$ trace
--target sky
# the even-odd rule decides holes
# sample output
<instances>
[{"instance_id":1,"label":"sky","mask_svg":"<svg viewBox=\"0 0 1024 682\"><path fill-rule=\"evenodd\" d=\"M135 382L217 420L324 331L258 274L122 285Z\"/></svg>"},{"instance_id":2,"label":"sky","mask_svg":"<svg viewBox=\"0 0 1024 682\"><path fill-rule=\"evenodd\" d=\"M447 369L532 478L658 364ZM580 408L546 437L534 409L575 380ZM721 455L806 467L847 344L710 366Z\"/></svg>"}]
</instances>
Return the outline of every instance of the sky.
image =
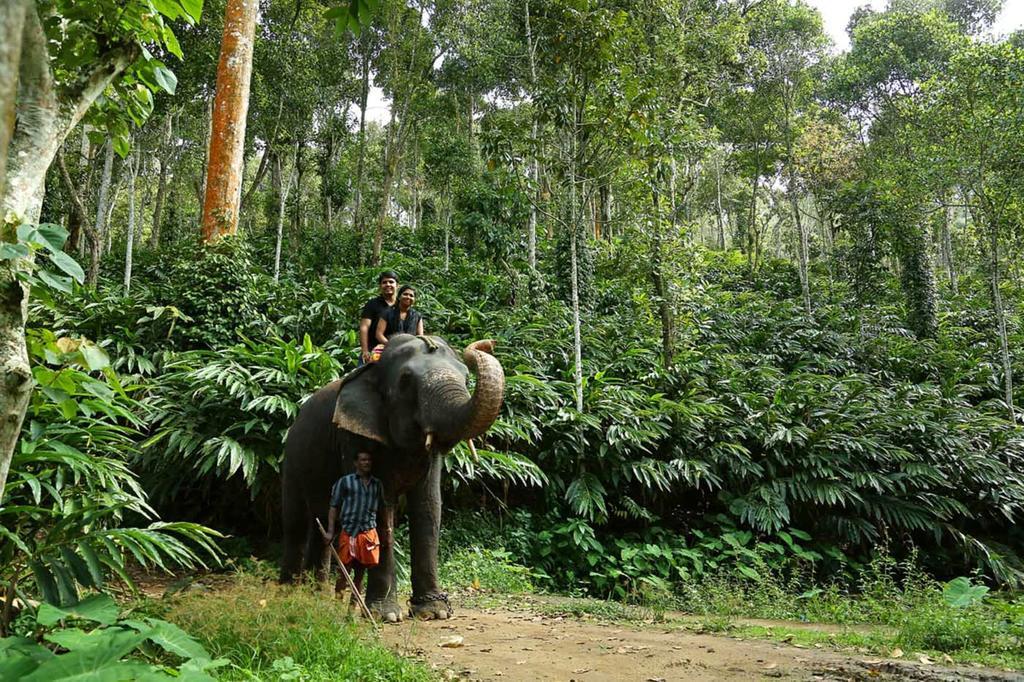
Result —
<instances>
[{"instance_id":1,"label":"sky","mask_svg":"<svg viewBox=\"0 0 1024 682\"><path fill-rule=\"evenodd\" d=\"M818 9L823 17L826 30L832 38L838 52L849 48L849 41L845 30L850 16L857 7L869 4L874 8L879 10L883 9L887 4L886 0L804 0L810 5ZM1024 27L1024 0L1005 0L1003 9L996 21L992 31L996 34L1005 34Z\"/></svg>"},{"instance_id":2,"label":"sky","mask_svg":"<svg viewBox=\"0 0 1024 682\"><path fill-rule=\"evenodd\" d=\"M850 16L856 8L865 4L870 4L876 9L882 10L887 5L887 0L804 0L809 4L817 8L823 17L826 30L832 38L837 52L849 49L849 41L846 32L846 27ZM1006 34L1024 27L1024 0L1005 0L1003 8L992 29L993 34ZM372 87L368 98L366 119L384 124L389 118L389 104L378 87Z\"/></svg>"}]
</instances>

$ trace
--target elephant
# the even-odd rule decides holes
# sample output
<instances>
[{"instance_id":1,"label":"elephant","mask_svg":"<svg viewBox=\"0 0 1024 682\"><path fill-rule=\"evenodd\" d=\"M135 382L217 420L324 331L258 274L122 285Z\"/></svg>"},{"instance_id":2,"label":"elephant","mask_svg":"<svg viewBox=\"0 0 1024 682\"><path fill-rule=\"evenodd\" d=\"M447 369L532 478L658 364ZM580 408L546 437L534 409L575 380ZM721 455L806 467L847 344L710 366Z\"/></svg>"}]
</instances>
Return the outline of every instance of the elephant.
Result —
<instances>
[{"instance_id":1,"label":"elephant","mask_svg":"<svg viewBox=\"0 0 1024 682\"><path fill-rule=\"evenodd\" d=\"M498 417L504 394L504 372L493 353L494 341L475 341L460 356L439 336L394 335L378 361L362 366L315 392L302 406L287 436L282 471L283 552L280 582L291 582L301 570L319 570L325 547L315 519L327 519L330 487L337 478L352 471L354 454L365 451L373 454L373 474L383 483L384 499L376 517L381 543L380 564L368 572L366 602L385 622L396 622L403 618L397 601L393 544L389 530L397 497L405 493L408 502L412 583L411 616L445 619L452 611L438 584L437 555L440 525L442 456L459 442L483 435ZM477 376L473 394L467 388L469 369Z\"/></svg>"}]
</instances>

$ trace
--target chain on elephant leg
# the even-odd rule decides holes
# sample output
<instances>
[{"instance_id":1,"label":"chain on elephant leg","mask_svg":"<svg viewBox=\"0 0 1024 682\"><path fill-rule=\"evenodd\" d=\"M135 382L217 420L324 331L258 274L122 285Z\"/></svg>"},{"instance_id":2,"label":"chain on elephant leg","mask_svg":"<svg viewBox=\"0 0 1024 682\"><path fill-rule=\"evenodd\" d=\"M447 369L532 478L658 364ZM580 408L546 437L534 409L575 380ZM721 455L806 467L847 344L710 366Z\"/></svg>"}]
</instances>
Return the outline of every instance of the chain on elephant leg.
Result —
<instances>
[{"instance_id":1,"label":"chain on elephant leg","mask_svg":"<svg viewBox=\"0 0 1024 682\"><path fill-rule=\"evenodd\" d=\"M426 593L420 597L414 596L409 599L410 616L424 620L438 619L443 620L452 616L453 612L448 593L440 591Z\"/></svg>"}]
</instances>

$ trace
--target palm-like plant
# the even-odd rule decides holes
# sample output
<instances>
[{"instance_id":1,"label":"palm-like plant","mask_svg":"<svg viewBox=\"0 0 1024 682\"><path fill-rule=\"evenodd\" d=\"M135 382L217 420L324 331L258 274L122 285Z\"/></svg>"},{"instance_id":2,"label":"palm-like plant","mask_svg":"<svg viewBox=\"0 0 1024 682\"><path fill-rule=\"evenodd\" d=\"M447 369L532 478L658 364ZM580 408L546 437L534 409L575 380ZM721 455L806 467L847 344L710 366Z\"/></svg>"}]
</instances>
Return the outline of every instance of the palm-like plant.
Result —
<instances>
[{"instance_id":1,"label":"palm-like plant","mask_svg":"<svg viewBox=\"0 0 1024 682\"><path fill-rule=\"evenodd\" d=\"M101 349L83 339L58 338L47 330L33 330L28 340L38 387L33 396L19 447L13 458L5 499L0 507L0 576L6 597L0 627L6 630L17 598L28 604L34 595L54 604L71 604L77 602L80 588L103 589L110 574L132 584L126 568L130 561L145 567L195 566L218 560L219 553L213 541L219 534L198 524L159 522L127 461L141 436L140 405L129 395L133 388L120 385ZM149 521L145 526L129 525L138 521Z\"/></svg>"}]
</instances>

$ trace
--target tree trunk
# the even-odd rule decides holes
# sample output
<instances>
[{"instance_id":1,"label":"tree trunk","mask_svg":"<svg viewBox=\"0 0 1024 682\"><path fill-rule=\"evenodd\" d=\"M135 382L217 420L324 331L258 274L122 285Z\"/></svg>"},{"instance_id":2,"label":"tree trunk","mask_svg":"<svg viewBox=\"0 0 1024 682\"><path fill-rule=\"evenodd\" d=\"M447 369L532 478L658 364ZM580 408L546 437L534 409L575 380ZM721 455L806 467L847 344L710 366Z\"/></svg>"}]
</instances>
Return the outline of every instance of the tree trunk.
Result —
<instances>
[{"instance_id":1,"label":"tree trunk","mask_svg":"<svg viewBox=\"0 0 1024 682\"><path fill-rule=\"evenodd\" d=\"M359 146L353 202L353 224L356 234L361 236L364 232L361 217L362 189L364 176L366 143L366 112L369 88L370 58L369 52L370 50L368 38L364 38L363 46L361 82L362 86L360 96Z\"/></svg>"},{"instance_id":2,"label":"tree trunk","mask_svg":"<svg viewBox=\"0 0 1024 682\"><path fill-rule=\"evenodd\" d=\"M445 191L446 197L445 201L444 230L444 271L448 272L450 265L450 236L452 220L452 199L450 187L446 187Z\"/></svg>"},{"instance_id":3,"label":"tree trunk","mask_svg":"<svg viewBox=\"0 0 1024 682\"><path fill-rule=\"evenodd\" d=\"M651 165L649 171L651 186L652 213L653 215L651 241L651 277L655 295L657 297L661 326L663 364L666 369L671 368L674 356L673 329L673 322L668 288L664 280L661 230L664 223L661 212L660 188L663 174Z\"/></svg>"},{"instance_id":4,"label":"tree trunk","mask_svg":"<svg viewBox=\"0 0 1024 682\"><path fill-rule=\"evenodd\" d=\"M167 126L165 134L165 154L159 159L160 171L157 194L154 208L152 228L149 243L150 248L155 249L159 247L163 216L163 210L167 193L169 176L171 169L176 161L179 153L179 147L173 143L173 118L169 116L167 120ZM172 150L167 150L167 145L173 145Z\"/></svg>"},{"instance_id":5,"label":"tree trunk","mask_svg":"<svg viewBox=\"0 0 1024 682\"><path fill-rule=\"evenodd\" d=\"M1012 363L1010 354L1005 312L1001 290L999 247L997 227L993 224L989 225L989 240L991 280L990 280L993 304L997 322L1000 344L1000 354L1004 375L1004 398L1009 414L1009 419L1015 422L1015 414L1013 394L1013 384Z\"/></svg>"},{"instance_id":6,"label":"tree trunk","mask_svg":"<svg viewBox=\"0 0 1024 682\"><path fill-rule=\"evenodd\" d=\"M570 217L569 221L570 237L570 290L573 322L574 384L577 411L582 412L584 407L583 392L581 328L579 280L578 236L581 231L579 226L577 187L577 137L580 133L580 127L578 105L573 105L573 127L570 145L570 165L569 172L570 194Z\"/></svg>"},{"instance_id":7,"label":"tree trunk","mask_svg":"<svg viewBox=\"0 0 1024 682\"><path fill-rule=\"evenodd\" d=\"M223 236L236 234L237 230L243 171L245 132L249 98L255 26L258 8L258 0L228 0L225 10L225 18L214 105L203 211L202 238L205 243L217 241Z\"/></svg>"},{"instance_id":8,"label":"tree trunk","mask_svg":"<svg viewBox=\"0 0 1024 682\"><path fill-rule=\"evenodd\" d=\"M757 195L759 180L759 170L755 170L752 179L751 193L750 212L748 223L748 233L746 236L746 245L748 265L754 270L756 266L757 205Z\"/></svg>"},{"instance_id":9,"label":"tree trunk","mask_svg":"<svg viewBox=\"0 0 1024 682\"><path fill-rule=\"evenodd\" d=\"M11 0L0 5L0 203L2 203L4 187L6 183L7 153L15 128L16 103L18 91L18 77L21 58L23 33L28 12L33 11L31 3L27 0Z\"/></svg>"},{"instance_id":10,"label":"tree trunk","mask_svg":"<svg viewBox=\"0 0 1024 682\"><path fill-rule=\"evenodd\" d=\"M538 141L538 122L535 113L531 124L530 145L531 160L530 165L530 180L533 187L533 199L530 205L530 212L528 224L528 266L531 271L535 271L537 266L537 224L538 206L540 199L540 191L539 162L536 148ZM530 0L524 0L524 12L527 54L531 80L531 85L535 86L537 79L535 59L535 47L532 36L530 17Z\"/></svg>"},{"instance_id":11,"label":"tree trunk","mask_svg":"<svg viewBox=\"0 0 1024 682\"><path fill-rule=\"evenodd\" d=\"M955 266L955 262L952 244L950 227L951 219L952 207L947 205L944 209L944 213L942 226L941 245L943 259L946 266L951 290L953 296L959 295L958 286L958 278Z\"/></svg>"},{"instance_id":12,"label":"tree trunk","mask_svg":"<svg viewBox=\"0 0 1024 682\"><path fill-rule=\"evenodd\" d=\"M724 251L726 247L725 226L725 222L723 214L721 183L721 166L720 161L716 156L715 163L716 193L716 215L717 231L718 249Z\"/></svg>"},{"instance_id":13,"label":"tree trunk","mask_svg":"<svg viewBox=\"0 0 1024 682\"><path fill-rule=\"evenodd\" d=\"M806 226L801 218L795 173L791 162L789 168L789 185L787 189L797 230L799 272L803 302L806 314L811 315L812 309L809 281L809 241Z\"/></svg>"},{"instance_id":14,"label":"tree trunk","mask_svg":"<svg viewBox=\"0 0 1024 682\"><path fill-rule=\"evenodd\" d=\"M117 163L118 166L116 175L111 185L111 191L107 203L105 220L104 221L105 232L104 243L104 255L109 255L112 249L113 237L113 215L119 196L124 184L125 178L125 172L124 163Z\"/></svg>"},{"instance_id":15,"label":"tree trunk","mask_svg":"<svg viewBox=\"0 0 1024 682\"><path fill-rule=\"evenodd\" d=\"M283 228L285 212L289 193L298 165L299 146L296 142L293 164L286 181L282 182L279 194L279 203L277 221L277 233L275 251L274 274L274 282L279 282L282 245L283 239ZM279 178L281 174L281 159L280 154L275 155L276 173Z\"/></svg>"},{"instance_id":16,"label":"tree trunk","mask_svg":"<svg viewBox=\"0 0 1024 682\"><path fill-rule=\"evenodd\" d=\"M133 259L133 252L135 240L135 221L136 217L135 208L135 192L136 180L141 159L136 151L128 161L128 222L127 227L124 278L123 282L126 294L130 293Z\"/></svg>"},{"instance_id":17,"label":"tree trunk","mask_svg":"<svg viewBox=\"0 0 1024 682\"><path fill-rule=\"evenodd\" d=\"M121 46L99 53L92 58L93 71L70 88L58 90L49 66L50 58L47 41L35 3L24 0L10 0L0 4L0 156L4 158L3 182L0 186L0 217L18 222L39 223L47 171L69 132L75 127L98 96L136 57L138 48ZM0 261L0 431L0 502L1 504L11 461L33 385L25 339L25 328L29 290L17 276L27 265L21 258ZM18 93L13 106L16 116L11 116L11 89ZM6 240L14 235L4 234Z\"/></svg>"},{"instance_id":18,"label":"tree trunk","mask_svg":"<svg viewBox=\"0 0 1024 682\"><path fill-rule=\"evenodd\" d=\"M96 286L98 279L100 258L106 237L106 221L109 192L110 188L114 153L112 141L108 138L104 146L104 162L97 202L96 215L92 232L94 237L90 240L89 249L90 260L87 274L86 283L90 286Z\"/></svg>"}]
</instances>

